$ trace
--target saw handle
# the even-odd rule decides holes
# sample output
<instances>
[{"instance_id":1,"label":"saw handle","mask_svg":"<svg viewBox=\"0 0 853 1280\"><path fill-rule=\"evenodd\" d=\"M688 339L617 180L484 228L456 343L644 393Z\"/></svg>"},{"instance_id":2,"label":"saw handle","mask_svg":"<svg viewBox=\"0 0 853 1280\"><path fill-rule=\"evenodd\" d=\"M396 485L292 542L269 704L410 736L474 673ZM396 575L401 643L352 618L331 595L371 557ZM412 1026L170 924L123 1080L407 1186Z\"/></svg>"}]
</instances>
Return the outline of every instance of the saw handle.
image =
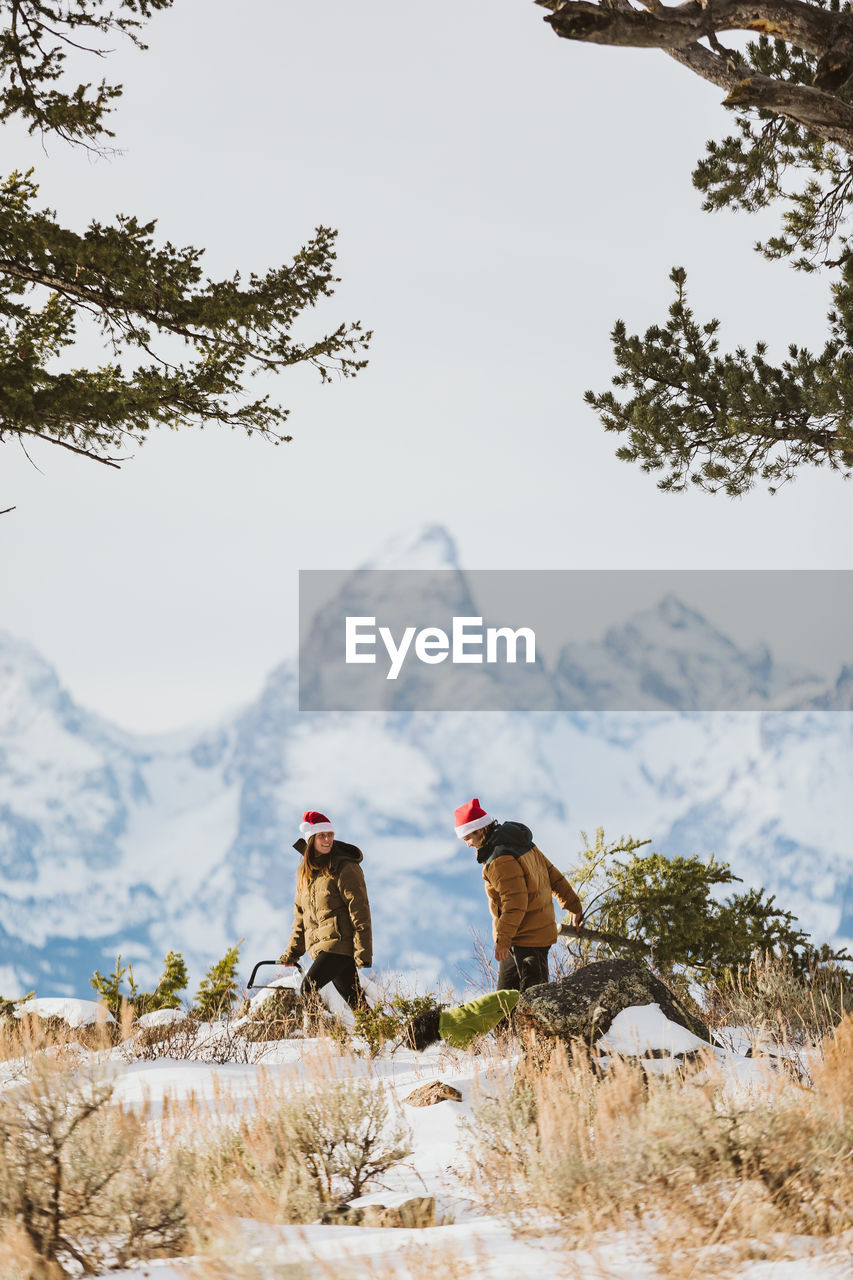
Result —
<instances>
[{"instance_id":1,"label":"saw handle","mask_svg":"<svg viewBox=\"0 0 853 1280\"><path fill-rule=\"evenodd\" d=\"M248 989L254 988L255 984L255 978L257 973L260 968L268 965L272 965L278 967L290 968L296 966L282 966L280 960L274 960L270 961L262 961L257 963L254 967L251 974L250 980L248 984Z\"/></svg>"}]
</instances>

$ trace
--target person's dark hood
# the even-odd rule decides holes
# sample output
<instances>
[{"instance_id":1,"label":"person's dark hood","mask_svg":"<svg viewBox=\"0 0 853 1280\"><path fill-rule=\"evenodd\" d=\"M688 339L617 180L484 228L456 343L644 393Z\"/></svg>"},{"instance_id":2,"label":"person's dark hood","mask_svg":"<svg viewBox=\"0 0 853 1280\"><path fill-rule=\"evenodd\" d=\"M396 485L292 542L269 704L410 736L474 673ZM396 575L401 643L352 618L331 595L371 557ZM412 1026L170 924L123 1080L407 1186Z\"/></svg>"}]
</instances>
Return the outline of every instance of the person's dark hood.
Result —
<instances>
[{"instance_id":1,"label":"person's dark hood","mask_svg":"<svg viewBox=\"0 0 853 1280\"><path fill-rule=\"evenodd\" d=\"M525 825L518 822L509 821L495 826L477 853L477 863L486 864L492 861L495 857L508 855L518 858L530 850L533 845L532 831Z\"/></svg>"},{"instance_id":2,"label":"person's dark hood","mask_svg":"<svg viewBox=\"0 0 853 1280\"><path fill-rule=\"evenodd\" d=\"M363 852L355 845L334 839L330 855L332 862L337 862L349 860L359 863L363 861ZM301 837L294 842L293 847L299 854L303 856L308 842Z\"/></svg>"}]
</instances>

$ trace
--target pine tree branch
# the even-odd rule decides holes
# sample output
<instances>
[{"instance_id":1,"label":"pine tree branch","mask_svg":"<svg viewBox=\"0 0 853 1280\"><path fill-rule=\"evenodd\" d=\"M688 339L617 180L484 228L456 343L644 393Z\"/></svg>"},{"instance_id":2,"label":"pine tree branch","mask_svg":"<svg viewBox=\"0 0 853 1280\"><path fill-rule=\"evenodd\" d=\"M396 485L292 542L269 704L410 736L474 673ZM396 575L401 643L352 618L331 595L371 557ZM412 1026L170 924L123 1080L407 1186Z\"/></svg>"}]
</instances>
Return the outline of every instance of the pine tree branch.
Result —
<instances>
[{"instance_id":1,"label":"pine tree branch","mask_svg":"<svg viewBox=\"0 0 853 1280\"><path fill-rule=\"evenodd\" d=\"M139 50L147 48L137 32L155 11L169 8L174 0L74 0L74 4L47 0L0 0L0 77L9 70L9 84L0 90L0 120L17 113L29 122L30 132L55 133L65 140L100 154L106 150L97 139L112 135L105 122L115 100L122 94L121 85L102 82L98 85L63 83L68 51L103 59L109 50L74 38L71 33L86 32L126 35Z\"/></svg>"},{"instance_id":2,"label":"pine tree branch","mask_svg":"<svg viewBox=\"0 0 853 1280\"><path fill-rule=\"evenodd\" d=\"M81 284L47 272L24 266L10 259L0 259L0 273L24 282L45 287L79 305L87 307L93 314L110 316L125 333L134 331L133 316L182 338L194 344L198 343L226 347L243 355L250 355L272 368L289 362L260 356L256 347L223 336L194 329L179 322L162 310L148 306L138 299L131 305L129 301L106 291Z\"/></svg>"}]
</instances>

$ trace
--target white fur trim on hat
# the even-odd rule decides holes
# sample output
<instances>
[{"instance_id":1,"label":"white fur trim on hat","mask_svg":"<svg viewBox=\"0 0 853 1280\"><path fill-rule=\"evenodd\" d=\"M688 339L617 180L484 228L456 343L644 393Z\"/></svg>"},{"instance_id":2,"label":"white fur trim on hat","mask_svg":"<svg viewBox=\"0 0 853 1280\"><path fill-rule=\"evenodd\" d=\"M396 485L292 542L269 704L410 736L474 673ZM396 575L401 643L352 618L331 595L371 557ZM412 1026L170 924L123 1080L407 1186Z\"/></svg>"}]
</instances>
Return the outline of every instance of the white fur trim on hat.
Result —
<instances>
[{"instance_id":1,"label":"white fur trim on hat","mask_svg":"<svg viewBox=\"0 0 853 1280\"><path fill-rule=\"evenodd\" d=\"M495 820L489 815L485 813L478 818L476 818L455 828L458 838L462 839L467 835L491 824Z\"/></svg>"},{"instance_id":2,"label":"white fur trim on hat","mask_svg":"<svg viewBox=\"0 0 853 1280\"><path fill-rule=\"evenodd\" d=\"M307 837L314 835L325 833L334 833L335 827L328 821L314 824L306 822L301 822L299 826L300 832Z\"/></svg>"}]
</instances>

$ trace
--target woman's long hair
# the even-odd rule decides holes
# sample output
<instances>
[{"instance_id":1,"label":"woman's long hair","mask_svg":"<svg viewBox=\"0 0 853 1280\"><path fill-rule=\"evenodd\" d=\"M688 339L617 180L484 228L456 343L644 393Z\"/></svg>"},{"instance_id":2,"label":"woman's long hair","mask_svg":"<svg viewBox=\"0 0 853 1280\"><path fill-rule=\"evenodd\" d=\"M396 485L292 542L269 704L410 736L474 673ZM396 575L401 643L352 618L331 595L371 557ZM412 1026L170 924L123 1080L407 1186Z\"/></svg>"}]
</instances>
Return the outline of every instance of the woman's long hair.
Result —
<instances>
[{"instance_id":1,"label":"woman's long hair","mask_svg":"<svg viewBox=\"0 0 853 1280\"><path fill-rule=\"evenodd\" d=\"M306 891L312 879L319 874L331 875L330 855L322 856L315 852L314 843L315 838L312 834L308 840L298 872L297 877L299 891Z\"/></svg>"}]
</instances>

